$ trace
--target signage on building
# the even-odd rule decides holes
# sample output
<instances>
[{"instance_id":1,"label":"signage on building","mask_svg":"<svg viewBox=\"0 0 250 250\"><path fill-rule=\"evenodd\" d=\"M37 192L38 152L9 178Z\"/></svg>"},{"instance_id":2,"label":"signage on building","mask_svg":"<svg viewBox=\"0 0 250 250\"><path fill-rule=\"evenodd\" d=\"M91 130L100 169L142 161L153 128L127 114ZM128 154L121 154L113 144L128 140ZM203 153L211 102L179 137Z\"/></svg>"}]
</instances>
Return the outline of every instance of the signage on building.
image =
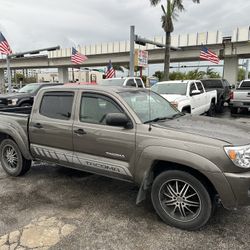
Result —
<instances>
[{"instance_id":1,"label":"signage on building","mask_svg":"<svg viewBox=\"0 0 250 250\"><path fill-rule=\"evenodd\" d=\"M135 66L140 67L148 67L148 51L137 49L135 51Z\"/></svg>"}]
</instances>

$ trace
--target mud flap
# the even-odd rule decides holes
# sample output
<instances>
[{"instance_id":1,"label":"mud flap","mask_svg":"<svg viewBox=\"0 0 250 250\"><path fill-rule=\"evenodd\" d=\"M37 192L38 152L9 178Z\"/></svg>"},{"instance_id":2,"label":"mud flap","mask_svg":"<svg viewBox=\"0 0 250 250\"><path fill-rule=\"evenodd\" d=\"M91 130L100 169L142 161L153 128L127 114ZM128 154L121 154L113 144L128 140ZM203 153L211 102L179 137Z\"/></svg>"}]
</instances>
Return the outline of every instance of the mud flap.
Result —
<instances>
[{"instance_id":1,"label":"mud flap","mask_svg":"<svg viewBox=\"0 0 250 250\"><path fill-rule=\"evenodd\" d=\"M153 178L152 172L147 172L149 173L145 173L143 180L140 186L140 188L137 195L136 201L136 205L137 205L142 202L142 201L146 199L147 190L148 190L152 182Z\"/></svg>"}]
</instances>

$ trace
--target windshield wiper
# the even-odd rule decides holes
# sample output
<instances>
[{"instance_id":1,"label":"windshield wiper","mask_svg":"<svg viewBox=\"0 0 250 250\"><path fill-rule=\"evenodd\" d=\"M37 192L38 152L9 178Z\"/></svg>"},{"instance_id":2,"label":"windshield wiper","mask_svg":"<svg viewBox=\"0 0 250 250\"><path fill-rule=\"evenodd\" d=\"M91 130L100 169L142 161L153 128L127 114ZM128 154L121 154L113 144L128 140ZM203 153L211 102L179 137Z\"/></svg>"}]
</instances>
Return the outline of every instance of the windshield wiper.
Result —
<instances>
[{"instance_id":1,"label":"windshield wiper","mask_svg":"<svg viewBox=\"0 0 250 250\"><path fill-rule=\"evenodd\" d=\"M157 118L144 122L144 124L150 123L153 122L163 121L171 118L167 117L157 117Z\"/></svg>"},{"instance_id":2,"label":"windshield wiper","mask_svg":"<svg viewBox=\"0 0 250 250\"><path fill-rule=\"evenodd\" d=\"M175 114L170 118L173 119L186 115L185 114L181 112L176 114Z\"/></svg>"}]
</instances>

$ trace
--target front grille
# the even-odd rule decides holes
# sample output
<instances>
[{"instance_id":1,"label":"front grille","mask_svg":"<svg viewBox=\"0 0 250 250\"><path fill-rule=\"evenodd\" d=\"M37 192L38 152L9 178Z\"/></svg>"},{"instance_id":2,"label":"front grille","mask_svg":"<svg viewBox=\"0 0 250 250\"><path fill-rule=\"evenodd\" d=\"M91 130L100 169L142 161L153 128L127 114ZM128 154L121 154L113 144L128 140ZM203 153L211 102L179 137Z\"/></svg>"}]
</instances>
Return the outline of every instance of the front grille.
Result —
<instances>
[{"instance_id":1,"label":"front grille","mask_svg":"<svg viewBox=\"0 0 250 250\"><path fill-rule=\"evenodd\" d=\"M250 102L244 102L243 105L246 106L250 106Z\"/></svg>"}]
</instances>

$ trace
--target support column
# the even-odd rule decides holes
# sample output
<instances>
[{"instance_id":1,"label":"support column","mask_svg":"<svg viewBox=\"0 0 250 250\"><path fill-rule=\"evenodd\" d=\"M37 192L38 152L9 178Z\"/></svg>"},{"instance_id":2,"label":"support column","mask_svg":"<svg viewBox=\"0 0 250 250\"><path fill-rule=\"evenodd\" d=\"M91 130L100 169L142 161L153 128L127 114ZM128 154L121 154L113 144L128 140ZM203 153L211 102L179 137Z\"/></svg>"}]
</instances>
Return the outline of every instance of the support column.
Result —
<instances>
[{"instance_id":1,"label":"support column","mask_svg":"<svg viewBox=\"0 0 250 250\"><path fill-rule=\"evenodd\" d=\"M225 57L224 59L224 63L223 78L224 78L232 85L236 85L238 77L238 57L234 56L235 57Z\"/></svg>"},{"instance_id":2,"label":"support column","mask_svg":"<svg viewBox=\"0 0 250 250\"><path fill-rule=\"evenodd\" d=\"M4 69L0 69L0 93L3 94L4 93L5 85L4 73Z\"/></svg>"},{"instance_id":3,"label":"support column","mask_svg":"<svg viewBox=\"0 0 250 250\"><path fill-rule=\"evenodd\" d=\"M58 77L59 83L67 83L69 82L69 78L68 69L67 67L61 67L59 68L58 69Z\"/></svg>"}]
</instances>

